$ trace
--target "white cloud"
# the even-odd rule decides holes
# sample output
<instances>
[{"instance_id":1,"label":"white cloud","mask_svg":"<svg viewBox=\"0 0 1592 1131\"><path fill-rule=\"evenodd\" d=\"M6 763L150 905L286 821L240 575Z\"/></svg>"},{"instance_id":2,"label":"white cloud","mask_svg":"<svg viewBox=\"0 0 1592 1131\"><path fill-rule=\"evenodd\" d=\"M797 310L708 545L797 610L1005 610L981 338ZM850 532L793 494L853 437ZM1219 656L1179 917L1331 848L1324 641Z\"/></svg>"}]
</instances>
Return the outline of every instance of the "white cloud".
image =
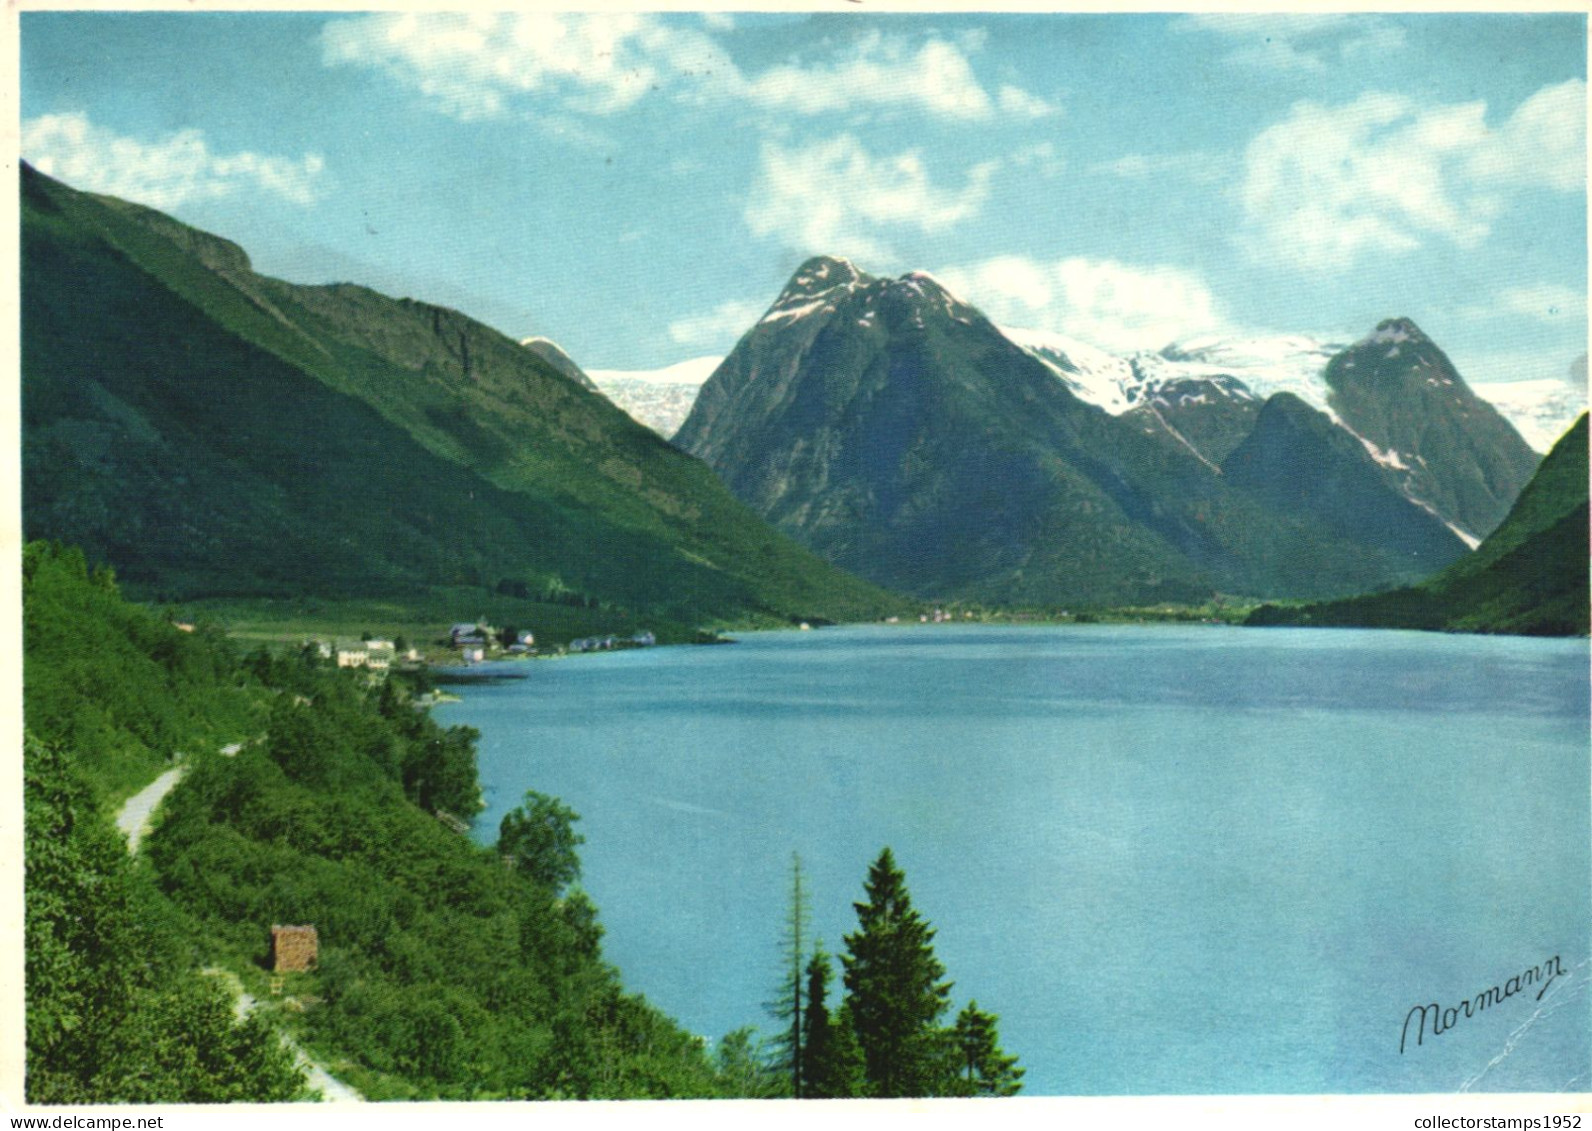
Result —
<instances>
[{"instance_id":1,"label":"white cloud","mask_svg":"<svg viewBox=\"0 0 1592 1131\"><path fill-rule=\"evenodd\" d=\"M1348 63L1362 63L1375 55L1391 53L1403 47L1407 38L1403 29L1377 16L1325 13L1299 13L1287 14L1204 13L1185 16L1173 25L1182 31L1215 34L1234 44L1224 59L1229 64L1273 71L1318 75Z\"/></svg>"},{"instance_id":2,"label":"white cloud","mask_svg":"<svg viewBox=\"0 0 1592 1131\"><path fill-rule=\"evenodd\" d=\"M685 103L756 107L765 111L805 116L911 108L941 119L984 122L1000 112L1029 119L1055 112L1043 98L1007 85L993 98L979 82L966 55L982 47L982 36L961 36L957 44L933 37L913 50L899 38L876 33L862 38L833 59L781 64L751 76L741 71L709 31L726 31L734 22L708 18L697 28L640 13L389 13L340 18L326 23L322 36L323 58L328 65L356 65L382 70L463 121L514 114L522 98L548 98L575 112L598 115L619 113L654 92Z\"/></svg>"},{"instance_id":3,"label":"white cloud","mask_svg":"<svg viewBox=\"0 0 1592 1131\"><path fill-rule=\"evenodd\" d=\"M225 155L212 153L201 130L186 129L154 142L143 142L95 125L82 113L44 115L22 123L21 146L23 157L44 173L62 179L78 189L114 195L161 209L172 209L189 202L220 198L245 189L272 194L298 205L312 205L323 193L324 158L314 152L297 159L243 152Z\"/></svg>"},{"instance_id":4,"label":"white cloud","mask_svg":"<svg viewBox=\"0 0 1592 1131\"><path fill-rule=\"evenodd\" d=\"M672 342L689 347L721 347L725 341L736 339L759 320L764 311L764 306L745 300L728 300L706 313L684 317L671 322L668 327L668 334Z\"/></svg>"},{"instance_id":5,"label":"white cloud","mask_svg":"<svg viewBox=\"0 0 1592 1131\"><path fill-rule=\"evenodd\" d=\"M1011 254L934 272L951 288L1000 324L1058 332L1107 349L1123 351L1158 348L1177 338L1197 333L1224 333L1233 330L1204 282L1190 271L1170 266L1139 267L1114 261L1072 257L1046 262Z\"/></svg>"},{"instance_id":6,"label":"white cloud","mask_svg":"<svg viewBox=\"0 0 1592 1131\"><path fill-rule=\"evenodd\" d=\"M366 14L328 21L322 32L323 60L330 65L352 64L381 70L435 102L445 112L467 121L509 114L511 100L524 95L550 95L572 110L598 115L611 114L631 106L656 86L700 86L716 68L727 68L729 61L709 35L693 28L668 26L639 13L409 13Z\"/></svg>"},{"instance_id":7,"label":"white cloud","mask_svg":"<svg viewBox=\"0 0 1592 1131\"><path fill-rule=\"evenodd\" d=\"M1002 111L1015 117L1035 119L1052 115L1058 112L1054 104L1010 84L1001 86L998 97L998 104Z\"/></svg>"},{"instance_id":8,"label":"white cloud","mask_svg":"<svg viewBox=\"0 0 1592 1131\"><path fill-rule=\"evenodd\" d=\"M1542 89L1526 100L1492 136L1470 156L1469 173L1480 182L1512 185L1539 185L1567 193L1586 188L1586 86L1582 80L1572 80Z\"/></svg>"},{"instance_id":9,"label":"white cloud","mask_svg":"<svg viewBox=\"0 0 1592 1131\"><path fill-rule=\"evenodd\" d=\"M1366 254L1411 252L1436 237L1470 249L1485 239L1504 204L1503 190L1528 186L1571 191L1584 185L1585 139L1584 84L1578 80L1543 90L1521 105L1499 128L1488 126L1484 102L1424 107L1403 96L1371 92L1339 108L1306 101L1295 104L1287 117L1256 136L1247 149L1241 194L1249 248L1256 257L1290 263L1308 270L1345 270Z\"/></svg>"},{"instance_id":10,"label":"white cloud","mask_svg":"<svg viewBox=\"0 0 1592 1131\"><path fill-rule=\"evenodd\" d=\"M760 167L743 218L757 236L780 238L787 246L804 252L839 254L861 259L888 259L892 257L879 232L886 227L910 228L925 233L939 232L979 213L989 194L989 182L999 163L991 161L973 166L961 188L949 189L933 185L919 152L913 149L891 156L874 157L850 134L804 147L786 148L770 141L763 144Z\"/></svg>"},{"instance_id":11,"label":"white cloud","mask_svg":"<svg viewBox=\"0 0 1592 1131\"><path fill-rule=\"evenodd\" d=\"M1467 318L1525 318L1541 322L1584 321L1587 316L1587 297L1585 293L1563 285L1543 283L1511 286L1501 289L1490 304L1476 304L1465 307L1460 313Z\"/></svg>"},{"instance_id":12,"label":"white cloud","mask_svg":"<svg viewBox=\"0 0 1592 1131\"><path fill-rule=\"evenodd\" d=\"M992 117L992 100L977 80L965 55L957 47L940 40L929 40L913 55L908 55L900 43L878 34L868 37L842 61L814 66L782 65L745 82L744 94L750 101L768 110L791 111L809 116L827 112L854 110L864 106L885 108L915 106L935 116L955 120L980 121Z\"/></svg>"},{"instance_id":13,"label":"white cloud","mask_svg":"<svg viewBox=\"0 0 1592 1131\"><path fill-rule=\"evenodd\" d=\"M1108 162L1099 162L1089 167L1091 173L1115 176L1123 179L1140 180L1152 178L1176 177L1199 183L1215 183L1226 179L1231 173L1233 159L1226 155L1201 152L1178 154L1128 154Z\"/></svg>"}]
</instances>

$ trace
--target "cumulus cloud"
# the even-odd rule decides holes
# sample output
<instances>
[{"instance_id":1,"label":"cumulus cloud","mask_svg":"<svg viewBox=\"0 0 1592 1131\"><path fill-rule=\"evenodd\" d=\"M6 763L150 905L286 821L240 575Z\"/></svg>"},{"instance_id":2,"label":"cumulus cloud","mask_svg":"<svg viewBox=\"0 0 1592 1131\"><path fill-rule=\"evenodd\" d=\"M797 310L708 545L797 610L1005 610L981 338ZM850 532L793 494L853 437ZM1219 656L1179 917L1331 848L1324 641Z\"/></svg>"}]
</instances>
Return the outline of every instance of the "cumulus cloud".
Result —
<instances>
[{"instance_id":1,"label":"cumulus cloud","mask_svg":"<svg viewBox=\"0 0 1592 1131\"><path fill-rule=\"evenodd\" d=\"M323 193L324 160L314 152L297 159L246 152L213 154L201 130L187 129L150 143L126 137L92 123L84 113L48 114L23 123L20 148L24 157L42 172L61 179L82 190L110 194L161 209L172 209L190 202L225 197L241 191L265 192L301 206L315 203Z\"/></svg>"},{"instance_id":2,"label":"cumulus cloud","mask_svg":"<svg viewBox=\"0 0 1592 1131\"><path fill-rule=\"evenodd\" d=\"M630 107L652 89L667 85L679 89L698 86L730 63L712 38L697 28L668 26L640 13L453 12L408 12L371 14L330 20L322 30L323 60L329 65L354 65L380 70L422 94L445 112L466 121L499 117L508 113L515 97L548 95L573 110L602 116Z\"/></svg>"},{"instance_id":3,"label":"cumulus cloud","mask_svg":"<svg viewBox=\"0 0 1592 1131\"><path fill-rule=\"evenodd\" d=\"M743 73L709 31L729 31L734 21L706 20L695 27L643 13L385 13L334 19L322 31L323 58L328 65L356 65L380 70L422 94L443 111L464 120L495 118L515 113L521 99L541 96L579 113L606 115L623 111L651 92L688 104L752 106L770 112L810 116L829 113L913 109L945 120L985 121L1001 113L1032 119L1055 111L1038 95L1007 85L992 97L976 77L967 55L983 46L981 38L964 36L955 43L934 37L913 48L897 37L874 33L825 60L782 63L755 74Z\"/></svg>"},{"instance_id":4,"label":"cumulus cloud","mask_svg":"<svg viewBox=\"0 0 1592 1131\"><path fill-rule=\"evenodd\" d=\"M1371 92L1346 105L1333 107L1311 102L1296 103L1284 120L1263 131L1248 145L1241 193L1249 250L1258 258L1291 263L1308 270L1344 271L1366 254L1411 252L1436 237L1469 249L1484 240L1505 203L1505 190L1534 187L1573 192L1585 183L1585 85L1576 80L1539 91L1497 127L1487 125L1485 102L1425 107L1404 96Z\"/></svg>"},{"instance_id":5,"label":"cumulus cloud","mask_svg":"<svg viewBox=\"0 0 1592 1131\"><path fill-rule=\"evenodd\" d=\"M1058 332L1104 348L1122 351L1158 348L1177 338L1196 333L1226 332L1232 329L1205 283L1192 272L1169 266L1136 266L1115 261L1072 257L1048 261L1008 255L934 272L952 289L1002 324Z\"/></svg>"},{"instance_id":6,"label":"cumulus cloud","mask_svg":"<svg viewBox=\"0 0 1592 1131\"><path fill-rule=\"evenodd\" d=\"M725 341L735 339L756 323L764 311L764 307L747 300L727 300L708 312L678 319L670 323L667 329L670 340L680 345L692 347L721 347Z\"/></svg>"},{"instance_id":7,"label":"cumulus cloud","mask_svg":"<svg viewBox=\"0 0 1592 1131\"><path fill-rule=\"evenodd\" d=\"M860 100L883 106L918 105L941 117L977 120L990 116L990 101L961 51L940 40L923 44L916 57L905 57L901 45L874 33L840 60L815 66L790 64L774 67L743 83L746 98L765 109L790 111L807 116L855 108Z\"/></svg>"},{"instance_id":8,"label":"cumulus cloud","mask_svg":"<svg viewBox=\"0 0 1592 1131\"><path fill-rule=\"evenodd\" d=\"M961 188L935 186L918 150L875 158L850 134L810 145L787 148L769 141L762 146L760 166L743 218L754 235L778 238L794 249L872 259L892 258L881 232L888 228L913 229L927 234L942 231L979 213L989 194L989 182L999 162L985 162L973 166Z\"/></svg>"},{"instance_id":9,"label":"cumulus cloud","mask_svg":"<svg viewBox=\"0 0 1592 1131\"><path fill-rule=\"evenodd\" d=\"M1491 133L1469 156L1468 172L1480 182L1510 185L1539 185L1566 193L1586 188L1586 84L1579 79L1543 88L1521 104L1496 132Z\"/></svg>"}]
</instances>

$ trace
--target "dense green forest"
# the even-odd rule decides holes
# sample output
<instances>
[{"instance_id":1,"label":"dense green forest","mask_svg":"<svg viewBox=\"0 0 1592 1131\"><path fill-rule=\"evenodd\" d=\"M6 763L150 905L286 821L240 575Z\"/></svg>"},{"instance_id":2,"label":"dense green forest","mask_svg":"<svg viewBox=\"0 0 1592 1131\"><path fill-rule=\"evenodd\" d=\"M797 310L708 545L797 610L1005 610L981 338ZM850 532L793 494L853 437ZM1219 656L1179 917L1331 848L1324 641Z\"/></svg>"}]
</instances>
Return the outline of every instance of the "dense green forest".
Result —
<instances>
[{"instance_id":1,"label":"dense green forest","mask_svg":"<svg viewBox=\"0 0 1592 1131\"><path fill-rule=\"evenodd\" d=\"M109 571L90 569L79 551L35 543L25 550L27 850L27 1090L32 1103L286 1099L304 1087L274 1031L283 1029L369 1098L706 1097L739 1093L733 1042L718 1054L625 988L602 956L596 910L576 886L574 814L551 799L529 798L501 845L485 849L434 815L472 816L478 808L473 731L436 726L396 680L375 684L304 654L237 656L219 629L183 630L121 599ZM165 801L146 849L133 859L111 821L112 806L180 758L187 775ZM272 923L314 924L321 944L315 970L285 975L275 994L266 967ZM234 1021L231 984L261 1000L250 1021ZM552 836L527 835L550 817Z\"/></svg>"},{"instance_id":2,"label":"dense green forest","mask_svg":"<svg viewBox=\"0 0 1592 1131\"><path fill-rule=\"evenodd\" d=\"M947 1026L950 984L888 848L869 871L856 932L844 938L842 999L831 1002L832 958L803 938L806 912L798 865L787 949L789 1039L766 1046L750 1027L725 1036L713 1049L630 992L603 958L597 910L579 887L579 815L558 799L533 791L502 820L496 845L485 849L457 830L480 809L473 730L437 726L401 680L336 669L311 650L240 655L217 626L181 627L122 598L110 570L90 567L77 549L35 542L24 551L26 767L27 1096L32 1103L273 1101L303 1096L307 1087L283 1032L369 1098L485 1099L998 1095L1017 1092L1022 1072L999 1048L995 1018L971 1003ZM184 774L136 857L112 823L115 806L168 768ZM313 970L273 976L268 970L271 925L313 924L320 950ZM241 991L260 1003L242 1021L233 1012Z\"/></svg>"}]
</instances>

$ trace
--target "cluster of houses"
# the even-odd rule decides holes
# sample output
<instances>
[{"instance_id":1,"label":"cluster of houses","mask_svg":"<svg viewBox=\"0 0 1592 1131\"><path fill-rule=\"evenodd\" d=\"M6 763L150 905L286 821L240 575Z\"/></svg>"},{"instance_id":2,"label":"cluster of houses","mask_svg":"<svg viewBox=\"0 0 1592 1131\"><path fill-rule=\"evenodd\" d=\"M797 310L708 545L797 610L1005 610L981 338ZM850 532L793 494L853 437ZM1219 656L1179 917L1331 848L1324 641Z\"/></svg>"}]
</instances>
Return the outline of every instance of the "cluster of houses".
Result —
<instances>
[{"instance_id":1,"label":"cluster of houses","mask_svg":"<svg viewBox=\"0 0 1592 1131\"><path fill-rule=\"evenodd\" d=\"M422 657L417 649L410 648L400 653L392 640L368 639L355 644L337 644L321 641L310 642L321 659L334 661L338 668L357 668L377 672L386 672L396 660L418 662Z\"/></svg>"},{"instance_id":2,"label":"cluster of houses","mask_svg":"<svg viewBox=\"0 0 1592 1131\"><path fill-rule=\"evenodd\" d=\"M956 622L956 612L936 608L930 613L919 614L918 619L920 623L932 623L937 624L952 623ZM894 625L900 623L901 617L893 615L885 618L885 623ZM969 610L962 613L962 617L967 620L973 619L974 613Z\"/></svg>"},{"instance_id":3,"label":"cluster of houses","mask_svg":"<svg viewBox=\"0 0 1592 1131\"><path fill-rule=\"evenodd\" d=\"M501 646L508 656L535 655L535 638L532 632L523 630L515 632L510 640L502 641L498 631L489 626L477 623L460 623L452 626L449 638L450 647L458 651L463 662L468 663L482 662L486 659L488 652Z\"/></svg>"},{"instance_id":4,"label":"cluster of houses","mask_svg":"<svg viewBox=\"0 0 1592 1131\"><path fill-rule=\"evenodd\" d=\"M502 631L483 623L456 623L450 629L446 644L464 664L481 663L492 657L537 656L535 635L529 630ZM397 662L421 663L425 658L419 650L411 646L400 652L392 640L366 639L356 644L310 641L306 643L323 659L334 662L339 668L356 668L378 673L385 673ZM653 631L641 631L629 636L607 635L572 640L566 651L576 653L654 646L657 642Z\"/></svg>"},{"instance_id":5,"label":"cluster of houses","mask_svg":"<svg viewBox=\"0 0 1592 1131\"><path fill-rule=\"evenodd\" d=\"M656 644L655 635L650 631L642 631L625 638L613 635L575 639L569 643L568 652L577 653L640 647L649 647Z\"/></svg>"}]
</instances>

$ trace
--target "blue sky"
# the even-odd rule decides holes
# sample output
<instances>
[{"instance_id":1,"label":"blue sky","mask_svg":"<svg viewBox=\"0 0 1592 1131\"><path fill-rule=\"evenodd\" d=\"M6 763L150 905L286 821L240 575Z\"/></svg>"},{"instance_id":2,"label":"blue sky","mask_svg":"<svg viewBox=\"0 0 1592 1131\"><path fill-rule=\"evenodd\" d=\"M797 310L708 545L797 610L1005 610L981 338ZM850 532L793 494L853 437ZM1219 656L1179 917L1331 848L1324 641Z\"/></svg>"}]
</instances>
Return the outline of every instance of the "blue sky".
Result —
<instances>
[{"instance_id":1,"label":"blue sky","mask_svg":"<svg viewBox=\"0 0 1592 1131\"><path fill-rule=\"evenodd\" d=\"M300 282L352 281L457 307L515 336L550 336L586 368L649 368L730 349L808 254L843 254L877 275L929 269L1003 323L1069 333L1110 349L1155 348L1183 335L1295 333L1357 338L1386 316L1412 316L1474 381L1563 376L1587 346L1586 23L1582 14L1150 15L876 14L848 7L835 14L612 13L499 15L29 12L21 16L22 145L24 157L76 187L137 199L243 244L261 271Z\"/></svg>"}]
</instances>

